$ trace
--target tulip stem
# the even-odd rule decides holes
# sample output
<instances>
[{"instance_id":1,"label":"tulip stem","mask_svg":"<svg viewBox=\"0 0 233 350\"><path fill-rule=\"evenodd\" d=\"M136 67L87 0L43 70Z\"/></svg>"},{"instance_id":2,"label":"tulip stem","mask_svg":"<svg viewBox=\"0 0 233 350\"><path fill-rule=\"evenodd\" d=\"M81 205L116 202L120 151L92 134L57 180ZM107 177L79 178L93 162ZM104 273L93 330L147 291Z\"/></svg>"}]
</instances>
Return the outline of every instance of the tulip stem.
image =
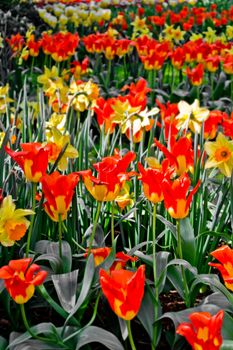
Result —
<instances>
[{"instance_id":1,"label":"tulip stem","mask_svg":"<svg viewBox=\"0 0 233 350\"><path fill-rule=\"evenodd\" d=\"M26 258L28 258L29 254L31 239L33 227L34 226L35 214L33 214L30 224L30 226L27 239L26 252ZM34 211L35 213L36 199L37 183L33 182L32 185L32 211Z\"/></svg>"},{"instance_id":2,"label":"tulip stem","mask_svg":"<svg viewBox=\"0 0 233 350\"><path fill-rule=\"evenodd\" d=\"M184 266L181 265L181 269L182 277L184 288L184 293L185 305L188 307L190 307L189 294L188 286L186 277L185 273ZM177 248L178 254L180 259L183 259L183 255L182 248L181 239L180 224L180 220L177 220Z\"/></svg>"},{"instance_id":3,"label":"tulip stem","mask_svg":"<svg viewBox=\"0 0 233 350\"><path fill-rule=\"evenodd\" d=\"M88 252L87 256L89 256L91 251L94 238L96 230L99 217L101 209L102 202L98 201L97 209L95 219L93 224L93 228L92 233L90 237L89 243Z\"/></svg>"},{"instance_id":4,"label":"tulip stem","mask_svg":"<svg viewBox=\"0 0 233 350\"><path fill-rule=\"evenodd\" d=\"M48 343L54 343L51 338L41 337L39 336L33 332L28 322L25 310L24 304L20 304L20 308L23 321L25 327L29 334L34 338L41 341ZM64 344L59 344L62 345Z\"/></svg>"},{"instance_id":5,"label":"tulip stem","mask_svg":"<svg viewBox=\"0 0 233 350\"><path fill-rule=\"evenodd\" d=\"M59 213L58 218L59 218L58 225L59 242L59 255L62 260L62 215L60 214Z\"/></svg>"},{"instance_id":6,"label":"tulip stem","mask_svg":"<svg viewBox=\"0 0 233 350\"><path fill-rule=\"evenodd\" d=\"M131 327L131 321L129 320L126 321L127 327L129 340L131 347L132 350L136 350L136 346L135 346L132 334Z\"/></svg>"},{"instance_id":7,"label":"tulip stem","mask_svg":"<svg viewBox=\"0 0 233 350\"><path fill-rule=\"evenodd\" d=\"M114 239L114 232L115 234L114 229L114 201L112 201L111 220L111 237L112 245L113 247Z\"/></svg>"},{"instance_id":8,"label":"tulip stem","mask_svg":"<svg viewBox=\"0 0 233 350\"><path fill-rule=\"evenodd\" d=\"M159 293L157 283L157 279L156 260L156 218L157 208L157 204L154 204L153 207L153 212L152 231L152 237L153 241L152 245L153 253L152 251L153 257L153 272L154 282L155 294L155 298L154 309L155 317L154 321L156 322L156 321L158 317L158 307ZM158 324L154 323L153 332L153 336L152 349L155 349L157 337L157 325Z\"/></svg>"}]
</instances>

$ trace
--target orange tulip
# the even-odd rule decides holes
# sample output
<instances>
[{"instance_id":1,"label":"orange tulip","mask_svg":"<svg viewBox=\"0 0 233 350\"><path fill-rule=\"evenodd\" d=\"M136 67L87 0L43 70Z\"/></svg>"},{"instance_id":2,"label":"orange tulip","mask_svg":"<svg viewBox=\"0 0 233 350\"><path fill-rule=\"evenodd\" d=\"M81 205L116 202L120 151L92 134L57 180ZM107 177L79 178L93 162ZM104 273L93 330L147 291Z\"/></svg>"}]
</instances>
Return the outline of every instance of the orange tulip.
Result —
<instances>
[{"instance_id":1,"label":"orange tulip","mask_svg":"<svg viewBox=\"0 0 233 350\"><path fill-rule=\"evenodd\" d=\"M100 271L100 282L102 290L108 301L112 309L116 314L118 316L126 320L132 320L137 314L140 308L142 300L144 294L145 272L145 266L141 265L135 273L131 271L122 269L118 270L114 270L108 273L102 269Z\"/></svg>"},{"instance_id":2,"label":"orange tulip","mask_svg":"<svg viewBox=\"0 0 233 350\"><path fill-rule=\"evenodd\" d=\"M27 302L34 294L35 290L35 286L41 285L44 281L47 275L47 271L40 270L40 266L35 264L31 264L32 260L31 258L24 258L26 259L11 260L8 265L4 266L0 269L0 278L4 280L6 289L15 302L19 304L23 304Z\"/></svg>"},{"instance_id":3,"label":"orange tulip","mask_svg":"<svg viewBox=\"0 0 233 350\"><path fill-rule=\"evenodd\" d=\"M197 86L201 85L203 80L204 72L204 68L202 63L199 63L198 65L191 70L190 69L189 67L186 68L186 72L188 77L191 82L192 85Z\"/></svg>"},{"instance_id":4,"label":"orange tulip","mask_svg":"<svg viewBox=\"0 0 233 350\"><path fill-rule=\"evenodd\" d=\"M221 263L209 263L209 265L215 267L220 271L226 287L232 291L233 291L233 249L226 245L224 245L212 252L211 255Z\"/></svg>"},{"instance_id":5,"label":"orange tulip","mask_svg":"<svg viewBox=\"0 0 233 350\"><path fill-rule=\"evenodd\" d=\"M196 193L200 185L200 180L196 185L188 194L188 192L191 182L188 174L184 173L183 175L173 181L166 179L162 182L162 187L164 196L164 200L165 206L169 213L172 218L178 219L182 219L186 217L189 213L189 209L193 195Z\"/></svg>"},{"instance_id":6,"label":"orange tulip","mask_svg":"<svg viewBox=\"0 0 233 350\"><path fill-rule=\"evenodd\" d=\"M33 142L35 143L25 143L21 144L22 151L16 152L5 146L5 150L19 166L23 169L25 176L27 180L35 183L40 181L42 177L46 172L48 164L48 151L44 149L40 143Z\"/></svg>"},{"instance_id":7,"label":"orange tulip","mask_svg":"<svg viewBox=\"0 0 233 350\"><path fill-rule=\"evenodd\" d=\"M129 163L135 159L135 153L129 152L123 157L120 156L118 150L115 150L115 155L103 158L101 162L94 164L93 166L98 173L98 178L92 177L92 170L80 171L78 172L82 177L85 185L87 189L96 200L101 202L104 201L111 201L115 200L119 193L123 185L128 178L128 176L131 174L126 172Z\"/></svg>"},{"instance_id":8,"label":"orange tulip","mask_svg":"<svg viewBox=\"0 0 233 350\"><path fill-rule=\"evenodd\" d=\"M46 212L52 220L58 222L59 220L59 215L61 215L63 221L66 219L68 210L69 210L74 192L74 189L77 184L79 180L79 175L76 173L71 173L67 175L61 175L57 170L50 175L46 175L41 179L42 185L42 190L47 200L44 205Z\"/></svg>"},{"instance_id":9,"label":"orange tulip","mask_svg":"<svg viewBox=\"0 0 233 350\"><path fill-rule=\"evenodd\" d=\"M195 312L189 315L189 320L190 318L191 323L185 322L180 324L177 329L176 332L181 335L185 337L188 342L192 347L193 350L219 350L221 346L222 342L221 329L224 315L224 311L220 310L216 315L212 316L207 312Z\"/></svg>"},{"instance_id":10,"label":"orange tulip","mask_svg":"<svg viewBox=\"0 0 233 350\"><path fill-rule=\"evenodd\" d=\"M171 151L168 150L165 146L161 144L158 140L154 139L156 145L164 154L169 161L170 165L174 167L177 175L181 175L190 170L191 172L193 171L194 163L194 152L192 146L192 142L189 137L183 136L185 137L181 137L178 141L171 142Z\"/></svg>"},{"instance_id":11,"label":"orange tulip","mask_svg":"<svg viewBox=\"0 0 233 350\"><path fill-rule=\"evenodd\" d=\"M159 169L149 168L145 169L140 162L139 164L138 162L138 168L140 173L139 178L142 182L143 186L143 190L146 198L153 203L157 203L162 201L164 198L162 190L162 182L164 179L164 173L163 169Z\"/></svg>"}]
</instances>

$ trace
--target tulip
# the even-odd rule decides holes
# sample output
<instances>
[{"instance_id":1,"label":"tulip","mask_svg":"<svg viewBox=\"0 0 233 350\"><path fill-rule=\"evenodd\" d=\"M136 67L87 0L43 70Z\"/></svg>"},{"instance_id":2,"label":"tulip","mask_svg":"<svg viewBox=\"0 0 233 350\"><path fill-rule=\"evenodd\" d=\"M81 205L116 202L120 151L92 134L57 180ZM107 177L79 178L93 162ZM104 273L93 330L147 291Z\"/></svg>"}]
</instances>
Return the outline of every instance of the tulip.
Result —
<instances>
[{"instance_id":1,"label":"tulip","mask_svg":"<svg viewBox=\"0 0 233 350\"><path fill-rule=\"evenodd\" d=\"M116 314L116 315L125 320L132 320L137 314L140 308L140 307L144 293L145 273L145 265L140 266L136 272L131 271L122 269L118 270L114 270L108 273L102 269L100 271L100 282L102 290L108 301L112 309Z\"/></svg>"},{"instance_id":2,"label":"tulip","mask_svg":"<svg viewBox=\"0 0 233 350\"><path fill-rule=\"evenodd\" d=\"M44 281L47 275L47 271L40 270L40 266L35 264L31 264L32 260L31 258L24 258L26 259L11 260L8 265L4 266L0 269L0 278L4 280L6 289L15 302L19 304L23 304L27 302L34 294L35 290L35 286L41 285Z\"/></svg>"},{"instance_id":3,"label":"tulip","mask_svg":"<svg viewBox=\"0 0 233 350\"><path fill-rule=\"evenodd\" d=\"M209 265L217 268L220 272L224 281L226 287L232 291L233 291L233 249L226 245L224 245L212 252L211 255L221 263L209 263Z\"/></svg>"},{"instance_id":4,"label":"tulip","mask_svg":"<svg viewBox=\"0 0 233 350\"><path fill-rule=\"evenodd\" d=\"M222 342L221 329L224 315L224 311L220 310L216 315L212 316L207 312L195 312L189 315L189 320L190 318L191 323L185 322L180 324L177 329L176 332L181 335L185 337L188 342L192 347L193 350L220 350Z\"/></svg>"},{"instance_id":5,"label":"tulip","mask_svg":"<svg viewBox=\"0 0 233 350\"><path fill-rule=\"evenodd\" d=\"M23 169L26 179L31 182L36 183L40 181L42 177L46 172L48 164L48 151L45 150L43 146L39 143L33 142L35 143L25 143L21 144L22 151L16 152L5 146L5 150L19 166Z\"/></svg>"}]
</instances>

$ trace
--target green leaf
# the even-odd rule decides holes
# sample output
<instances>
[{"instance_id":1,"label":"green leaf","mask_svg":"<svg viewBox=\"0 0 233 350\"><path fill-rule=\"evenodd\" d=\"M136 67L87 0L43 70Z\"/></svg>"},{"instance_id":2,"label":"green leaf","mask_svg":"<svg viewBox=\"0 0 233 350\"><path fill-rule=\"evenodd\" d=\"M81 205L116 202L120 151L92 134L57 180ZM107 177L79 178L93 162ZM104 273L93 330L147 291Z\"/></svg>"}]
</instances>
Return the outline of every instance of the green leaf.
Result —
<instances>
[{"instance_id":1,"label":"green leaf","mask_svg":"<svg viewBox=\"0 0 233 350\"><path fill-rule=\"evenodd\" d=\"M220 350L232 350L233 348L233 341L231 340L224 340L220 348Z\"/></svg>"},{"instance_id":2,"label":"green leaf","mask_svg":"<svg viewBox=\"0 0 233 350\"><path fill-rule=\"evenodd\" d=\"M3 176L4 162L6 153L4 148L9 140L10 134L10 127L9 127L6 132L0 148L0 170L1 168L0 175L0 188L4 187L3 186Z\"/></svg>"},{"instance_id":3,"label":"green leaf","mask_svg":"<svg viewBox=\"0 0 233 350\"><path fill-rule=\"evenodd\" d=\"M68 272L70 273L52 275L52 280L57 293L57 295L61 304L65 311L70 312L71 312L75 305L76 299L77 282L78 274L79 270L75 270L71 272Z\"/></svg>"},{"instance_id":4,"label":"green leaf","mask_svg":"<svg viewBox=\"0 0 233 350\"><path fill-rule=\"evenodd\" d=\"M104 241L104 232L102 228L98 223L96 229L96 230L93 243L92 246L95 247L103 247L105 246ZM87 246L89 246L89 239L92 233L93 229L93 224L91 224L87 229L85 232L84 237L87 241Z\"/></svg>"},{"instance_id":5,"label":"green leaf","mask_svg":"<svg viewBox=\"0 0 233 350\"><path fill-rule=\"evenodd\" d=\"M61 258L59 256L52 254L42 254L33 261L36 262L37 262L45 260L49 261L50 264L52 269L55 273L57 273L61 272L63 268L62 265L63 264Z\"/></svg>"},{"instance_id":6,"label":"green leaf","mask_svg":"<svg viewBox=\"0 0 233 350\"><path fill-rule=\"evenodd\" d=\"M65 327L70 319L78 310L85 300L88 294L91 287L92 281L94 276L95 270L94 258L92 254L91 254L88 259L86 265L83 281L81 291L79 297L75 306L70 313L65 322L64 327Z\"/></svg>"},{"instance_id":7,"label":"green leaf","mask_svg":"<svg viewBox=\"0 0 233 350\"><path fill-rule=\"evenodd\" d=\"M191 225L190 220L187 216L186 218L180 220L180 230L182 242L182 246L183 258L193 265L195 264L195 260L196 248L194 232L193 228Z\"/></svg>"},{"instance_id":8,"label":"green leaf","mask_svg":"<svg viewBox=\"0 0 233 350\"><path fill-rule=\"evenodd\" d=\"M144 295L139 312L138 312L137 316L151 339L153 339L153 324L155 320L154 305L148 289L149 287L146 286Z\"/></svg>"},{"instance_id":9,"label":"green leaf","mask_svg":"<svg viewBox=\"0 0 233 350\"><path fill-rule=\"evenodd\" d=\"M0 337L0 348L1 350L5 350L8 344L7 340L1 336Z\"/></svg>"},{"instance_id":10,"label":"green leaf","mask_svg":"<svg viewBox=\"0 0 233 350\"><path fill-rule=\"evenodd\" d=\"M32 332L37 335L41 334L46 335L51 337L51 339L54 339L54 343L56 344L56 339L60 338L60 336L58 335L56 327L51 323L41 323L37 325L32 327L31 328ZM11 335L9 345L6 349L13 350L19 349L15 348L15 346L23 343L27 341L31 338L31 335L27 332L19 336L18 334L16 337L14 331Z\"/></svg>"},{"instance_id":11,"label":"green leaf","mask_svg":"<svg viewBox=\"0 0 233 350\"><path fill-rule=\"evenodd\" d=\"M124 350L123 346L115 335L99 327L93 326L89 326L82 331L79 336L78 342L76 348L76 350L78 350L83 346L90 343L95 342L102 344L111 350Z\"/></svg>"},{"instance_id":12,"label":"green leaf","mask_svg":"<svg viewBox=\"0 0 233 350\"><path fill-rule=\"evenodd\" d=\"M62 241L62 260L63 272L69 272L71 271L72 263L72 253L71 248L68 242L66 241ZM47 248L47 252L53 254L57 256L59 256L59 242L50 242L50 243Z\"/></svg>"},{"instance_id":13,"label":"green leaf","mask_svg":"<svg viewBox=\"0 0 233 350\"><path fill-rule=\"evenodd\" d=\"M165 252L161 251L156 254L156 267L157 283L159 287L159 293L162 292L163 289L165 284L166 278L167 262L170 254L169 252Z\"/></svg>"}]
</instances>

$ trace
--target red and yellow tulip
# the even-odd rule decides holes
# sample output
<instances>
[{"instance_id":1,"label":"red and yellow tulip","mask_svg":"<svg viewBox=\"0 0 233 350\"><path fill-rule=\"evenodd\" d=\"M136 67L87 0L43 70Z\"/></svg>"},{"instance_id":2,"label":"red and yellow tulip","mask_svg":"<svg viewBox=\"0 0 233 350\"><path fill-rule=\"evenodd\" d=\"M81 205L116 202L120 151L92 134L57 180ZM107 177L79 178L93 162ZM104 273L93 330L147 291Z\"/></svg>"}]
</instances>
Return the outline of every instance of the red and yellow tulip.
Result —
<instances>
[{"instance_id":1,"label":"red and yellow tulip","mask_svg":"<svg viewBox=\"0 0 233 350\"><path fill-rule=\"evenodd\" d=\"M40 267L36 264L31 264L32 260L31 258L24 258L26 259L11 260L8 265L4 266L0 268L0 278L4 280L6 289L15 302L19 304L23 304L27 302L34 294L35 290L35 286L41 285L44 281L47 275L47 272L40 269Z\"/></svg>"}]
</instances>

